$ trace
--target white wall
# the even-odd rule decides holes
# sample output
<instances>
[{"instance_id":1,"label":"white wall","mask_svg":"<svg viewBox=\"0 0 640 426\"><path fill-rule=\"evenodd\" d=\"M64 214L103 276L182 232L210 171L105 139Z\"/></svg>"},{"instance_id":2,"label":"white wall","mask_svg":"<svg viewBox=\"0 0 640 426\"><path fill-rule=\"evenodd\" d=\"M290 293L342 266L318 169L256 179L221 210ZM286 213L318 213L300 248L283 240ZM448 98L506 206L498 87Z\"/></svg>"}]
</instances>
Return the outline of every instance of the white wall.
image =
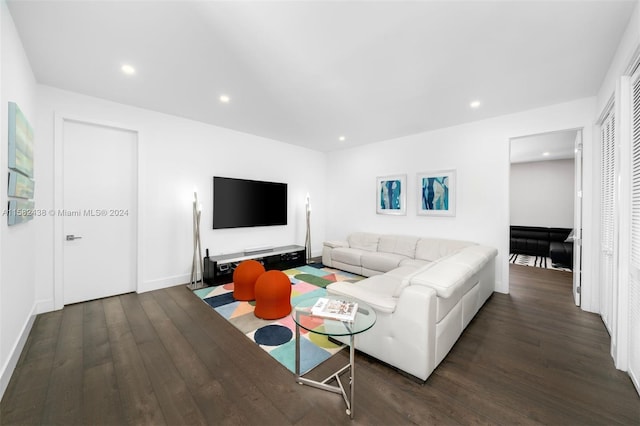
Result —
<instances>
[{"instance_id":1,"label":"white wall","mask_svg":"<svg viewBox=\"0 0 640 426\"><path fill-rule=\"evenodd\" d=\"M510 185L510 199L511 225L573 228L574 222L574 183L575 173L574 160L561 160L515 163L511 164Z\"/></svg>"},{"instance_id":2,"label":"white wall","mask_svg":"<svg viewBox=\"0 0 640 426\"><path fill-rule=\"evenodd\" d=\"M40 143L37 150L39 175L38 208L54 209L54 117L56 113L70 117L116 124L139 131L140 208L141 222L142 280L137 290L144 291L189 282L192 258L192 200L195 187L203 207L201 228L202 248L210 248L210 254L231 253L249 247L297 244L304 245L305 233L304 208L305 196L309 191L313 204L312 233L313 255L320 255L324 226L322 219L325 214L325 181L326 155L320 152L176 117L93 98L45 86L38 86L38 117L40 124ZM212 182L215 175L274 181L288 183L289 205L287 226L212 230ZM53 235L54 217L47 216L37 221L38 234L44 236L37 243L37 298L49 304L53 303L54 247Z\"/></svg>"},{"instance_id":3,"label":"white wall","mask_svg":"<svg viewBox=\"0 0 640 426\"><path fill-rule=\"evenodd\" d=\"M619 86L620 78L630 64L639 47L640 37L640 1L636 1L636 6L630 18L626 29L620 42L597 95L596 108L596 116L602 113L604 108Z\"/></svg>"},{"instance_id":4,"label":"white wall","mask_svg":"<svg viewBox=\"0 0 640 426\"><path fill-rule=\"evenodd\" d=\"M496 270L496 291L508 293L509 205L509 138L560 130L584 128L585 154L591 160L591 137L595 98L586 98L571 102L386 141L361 147L333 152L329 155L327 165L327 197L330 208L326 226L328 239L343 239L353 230L441 237L474 241L496 247L499 251ZM455 217L426 217L416 215L416 173L443 169L457 169L457 213ZM404 173L408 176L408 207L406 216L377 215L375 207L375 186L376 176ZM589 310L591 277L587 276L583 285L584 308ZM591 173L585 169L586 200L590 197ZM585 212L585 228L589 228L591 217L590 212ZM585 231L585 245L593 243L592 236ZM585 265L592 259L586 257Z\"/></svg>"},{"instance_id":5,"label":"white wall","mask_svg":"<svg viewBox=\"0 0 640 426\"><path fill-rule=\"evenodd\" d=\"M6 215L7 199L7 160L8 144L7 129L8 101L16 102L34 129L36 147L40 143L36 120L36 110L35 99L36 83L29 63L9 12L4 1L0 1L0 70L0 100L1 104L0 113L1 118L0 135L0 206L3 206L3 214L0 219L0 396L4 393L34 319L35 309L35 252L34 248L36 239L34 222L8 227ZM35 156L34 169L38 169L39 165L37 156ZM36 184L36 203L38 195L38 188Z\"/></svg>"}]
</instances>

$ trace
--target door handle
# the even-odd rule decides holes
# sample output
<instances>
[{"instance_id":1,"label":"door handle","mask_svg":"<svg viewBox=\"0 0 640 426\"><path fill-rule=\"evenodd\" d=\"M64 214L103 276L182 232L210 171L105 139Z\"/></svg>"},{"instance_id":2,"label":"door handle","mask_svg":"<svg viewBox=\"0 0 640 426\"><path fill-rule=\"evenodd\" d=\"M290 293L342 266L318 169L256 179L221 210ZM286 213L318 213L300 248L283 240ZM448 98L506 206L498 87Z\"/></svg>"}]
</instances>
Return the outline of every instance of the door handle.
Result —
<instances>
[{"instance_id":1,"label":"door handle","mask_svg":"<svg viewBox=\"0 0 640 426\"><path fill-rule=\"evenodd\" d=\"M83 237L79 236L76 236L72 234L70 235L66 235L66 240L68 241L72 241L77 239L81 239Z\"/></svg>"}]
</instances>

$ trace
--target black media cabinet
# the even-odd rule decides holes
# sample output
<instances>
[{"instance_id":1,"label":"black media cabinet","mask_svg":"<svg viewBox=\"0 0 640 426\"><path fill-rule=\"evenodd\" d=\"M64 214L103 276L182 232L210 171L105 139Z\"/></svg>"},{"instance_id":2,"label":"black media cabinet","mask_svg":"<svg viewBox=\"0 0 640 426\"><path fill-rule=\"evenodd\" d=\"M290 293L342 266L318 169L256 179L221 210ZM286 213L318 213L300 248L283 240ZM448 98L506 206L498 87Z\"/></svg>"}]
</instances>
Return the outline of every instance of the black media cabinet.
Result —
<instances>
[{"instance_id":1,"label":"black media cabinet","mask_svg":"<svg viewBox=\"0 0 640 426\"><path fill-rule=\"evenodd\" d=\"M204 258L204 283L208 286L215 286L232 282L233 280L233 273L238 264L244 260L252 259L258 261L263 264L266 270L283 270L305 265L306 263L306 252L305 247L293 245L280 247L252 252L244 252L213 256Z\"/></svg>"}]
</instances>

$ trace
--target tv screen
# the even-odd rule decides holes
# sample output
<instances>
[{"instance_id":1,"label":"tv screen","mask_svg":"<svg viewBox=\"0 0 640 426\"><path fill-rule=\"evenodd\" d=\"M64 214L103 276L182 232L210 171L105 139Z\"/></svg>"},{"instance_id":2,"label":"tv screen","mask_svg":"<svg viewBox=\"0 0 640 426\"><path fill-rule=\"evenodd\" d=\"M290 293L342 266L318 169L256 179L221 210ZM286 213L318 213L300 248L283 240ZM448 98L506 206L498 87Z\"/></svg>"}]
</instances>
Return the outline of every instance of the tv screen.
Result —
<instances>
[{"instance_id":1,"label":"tv screen","mask_svg":"<svg viewBox=\"0 0 640 426\"><path fill-rule=\"evenodd\" d=\"M281 183L250 180L222 177L214 177L213 188L213 229L283 225L287 225L287 183Z\"/></svg>"}]
</instances>

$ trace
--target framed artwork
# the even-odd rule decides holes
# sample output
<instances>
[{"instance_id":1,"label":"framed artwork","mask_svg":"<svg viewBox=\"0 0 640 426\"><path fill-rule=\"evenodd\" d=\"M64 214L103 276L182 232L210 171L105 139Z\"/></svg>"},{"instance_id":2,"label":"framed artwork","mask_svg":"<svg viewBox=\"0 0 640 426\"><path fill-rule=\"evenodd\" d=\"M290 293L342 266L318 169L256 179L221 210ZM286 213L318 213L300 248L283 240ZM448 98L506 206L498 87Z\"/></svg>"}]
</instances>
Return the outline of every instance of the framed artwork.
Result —
<instances>
[{"instance_id":1,"label":"framed artwork","mask_svg":"<svg viewBox=\"0 0 640 426\"><path fill-rule=\"evenodd\" d=\"M34 192L34 188L35 184L33 180L13 170L9 170L8 196L11 197L24 198L29 199L33 198Z\"/></svg>"},{"instance_id":2,"label":"framed artwork","mask_svg":"<svg viewBox=\"0 0 640 426\"><path fill-rule=\"evenodd\" d=\"M437 171L420 173L417 176L418 200L418 214L430 216L455 216L455 209L456 205L455 201L456 191L456 170L441 170Z\"/></svg>"},{"instance_id":3,"label":"framed artwork","mask_svg":"<svg viewBox=\"0 0 640 426\"><path fill-rule=\"evenodd\" d=\"M406 175L392 175L394 176L377 177L377 193L376 200L377 204L376 211L379 214L404 215L406 214Z\"/></svg>"},{"instance_id":4,"label":"framed artwork","mask_svg":"<svg viewBox=\"0 0 640 426\"><path fill-rule=\"evenodd\" d=\"M29 221L33 219L34 211L34 202L30 200L9 200L8 205L8 225L10 226L15 225Z\"/></svg>"},{"instance_id":5,"label":"framed artwork","mask_svg":"<svg viewBox=\"0 0 640 426\"><path fill-rule=\"evenodd\" d=\"M33 131L26 118L15 102L9 102L8 107L8 168L19 171L28 177L33 177L34 168L33 165Z\"/></svg>"}]
</instances>

